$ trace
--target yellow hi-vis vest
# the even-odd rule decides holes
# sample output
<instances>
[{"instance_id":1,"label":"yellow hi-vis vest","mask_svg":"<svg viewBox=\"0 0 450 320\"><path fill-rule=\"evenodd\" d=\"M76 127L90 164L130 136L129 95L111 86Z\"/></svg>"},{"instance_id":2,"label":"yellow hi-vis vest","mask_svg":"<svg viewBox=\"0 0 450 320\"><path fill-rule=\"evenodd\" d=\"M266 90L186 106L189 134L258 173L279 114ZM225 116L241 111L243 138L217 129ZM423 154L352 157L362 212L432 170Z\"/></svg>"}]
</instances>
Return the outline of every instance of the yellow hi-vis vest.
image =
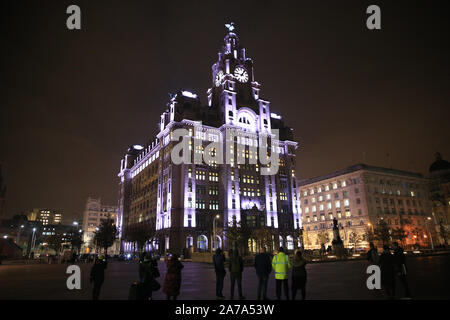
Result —
<instances>
[{"instance_id":1,"label":"yellow hi-vis vest","mask_svg":"<svg viewBox=\"0 0 450 320\"><path fill-rule=\"evenodd\" d=\"M288 271L291 266L289 260L289 256L282 252L279 253L273 257L272 264L272 268L274 269L275 273L275 279L283 280L284 279L288 279Z\"/></svg>"}]
</instances>

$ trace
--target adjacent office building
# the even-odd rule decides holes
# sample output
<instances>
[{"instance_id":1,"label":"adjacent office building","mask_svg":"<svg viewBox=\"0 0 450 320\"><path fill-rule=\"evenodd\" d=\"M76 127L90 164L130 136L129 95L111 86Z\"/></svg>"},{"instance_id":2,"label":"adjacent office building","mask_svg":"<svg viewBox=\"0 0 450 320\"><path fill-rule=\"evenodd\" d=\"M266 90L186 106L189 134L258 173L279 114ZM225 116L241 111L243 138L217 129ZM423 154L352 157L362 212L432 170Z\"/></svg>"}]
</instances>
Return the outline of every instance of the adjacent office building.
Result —
<instances>
[{"instance_id":1,"label":"adjacent office building","mask_svg":"<svg viewBox=\"0 0 450 320\"><path fill-rule=\"evenodd\" d=\"M28 220L33 221L37 221L42 222L43 225L54 225L61 224L62 222L62 211L54 209L49 209L46 208L42 209L34 209L28 213L27 218L28 216Z\"/></svg>"},{"instance_id":2,"label":"adjacent office building","mask_svg":"<svg viewBox=\"0 0 450 320\"><path fill-rule=\"evenodd\" d=\"M432 209L433 221L435 225L437 237L437 244L441 245L450 244L450 233L449 235L450 227L450 163L442 158L441 153L436 153L436 160L431 165L429 169L430 177L430 200Z\"/></svg>"},{"instance_id":3,"label":"adjacent office building","mask_svg":"<svg viewBox=\"0 0 450 320\"><path fill-rule=\"evenodd\" d=\"M112 219L116 222L117 207L115 206L102 204L101 199L99 198L93 198L89 197L87 200L86 205L83 216L83 222L82 226L83 234L83 247L85 252L92 252L95 248L94 240L95 232L100 225L102 221L108 219Z\"/></svg>"},{"instance_id":4,"label":"adjacent office building","mask_svg":"<svg viewBox=\"0 0 450 320\"><path fill-rule=\"evenodd\" d=\"M429 246L434 233L429 202L429 181L420 174L398 170L358 164L339 171L318 177L300 181L299 186L303 227L303 241L306 249L319 249L322 245L329 246L333 238L332 234L333 218L337 219L339 224L341 237L346 247L366 248L368 244L368 232L376 229L381 219L386 222L390 230L402 228L406 233L403 245L410 246L414 245Z\"/></svg>"}]
</instances>

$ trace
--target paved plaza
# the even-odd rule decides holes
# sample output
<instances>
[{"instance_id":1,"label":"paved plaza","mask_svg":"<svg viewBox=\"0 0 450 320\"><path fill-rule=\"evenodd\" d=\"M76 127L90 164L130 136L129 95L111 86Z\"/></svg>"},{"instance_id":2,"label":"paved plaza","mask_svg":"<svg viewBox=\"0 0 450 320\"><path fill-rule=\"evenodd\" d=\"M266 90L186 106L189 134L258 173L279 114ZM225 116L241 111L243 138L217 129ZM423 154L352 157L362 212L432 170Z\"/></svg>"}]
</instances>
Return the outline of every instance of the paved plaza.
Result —
<instances>
[{"instance_id":1,"label":"paved plaza","mask_svg":"<svg viewBox=\"0 0 450 320\"><path fill-rule=\"evenodd\" d=\"M49 265L45 264L27 265L0 265L0 299L91 299L91 287L89 283L89 274L92 264L80 264L82 272L82 290L68 290L66 286L66 280L69 275L65 273L68 265ZM368 290L366 286L366 280L368 276L365 272L368 264L365 260L307 264L308 279L307 286L307 299L362 299L367 300L384 299L383 293L379 290ZM450 255L429 257L410 257L407 261L409 269L409 282L412 294L414 299L450 299ZM183 280L179 299L192 300L200 300L215 299L215 275L212 265L203 263L185 262L182 274ZM130 285L134 281L138 280L138 264L134 262L110 262L105 273L105 280L100 297L102 299L127 299ZM254 269L246 266L243 276L243 291L247 299L256 299L257 278ZM275 299L275 283L272 272L269 284L269 298ZM228 298L230 294L229 274L226 275L223 294ZM158 280L162 283L166 269L164 262L159 262L159 268L162 276ZM155 299L165 299L161 290L153 294Z\"/></svg>"}]
</instances>

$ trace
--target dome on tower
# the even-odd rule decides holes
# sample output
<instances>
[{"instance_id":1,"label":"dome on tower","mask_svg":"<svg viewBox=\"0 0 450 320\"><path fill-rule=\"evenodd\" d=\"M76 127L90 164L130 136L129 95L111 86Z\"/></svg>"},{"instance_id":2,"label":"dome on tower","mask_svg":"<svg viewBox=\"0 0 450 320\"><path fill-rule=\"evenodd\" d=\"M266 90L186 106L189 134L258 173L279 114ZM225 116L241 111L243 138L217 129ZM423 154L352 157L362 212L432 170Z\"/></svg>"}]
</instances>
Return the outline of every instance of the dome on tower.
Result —
<instances>
[{"instance_id":1,"label":"dome on tower","mask_svg":"<svg viewBox=\"0 0 450 320\"><path fill-rule=\"evenodd\" d=\"M438 152L436 154L436 159L431 165L429 168L429 172L432 173L437 171L450 170L450 162L447 161L442 159L442 155Z\"/></svg>"}]
</instances>

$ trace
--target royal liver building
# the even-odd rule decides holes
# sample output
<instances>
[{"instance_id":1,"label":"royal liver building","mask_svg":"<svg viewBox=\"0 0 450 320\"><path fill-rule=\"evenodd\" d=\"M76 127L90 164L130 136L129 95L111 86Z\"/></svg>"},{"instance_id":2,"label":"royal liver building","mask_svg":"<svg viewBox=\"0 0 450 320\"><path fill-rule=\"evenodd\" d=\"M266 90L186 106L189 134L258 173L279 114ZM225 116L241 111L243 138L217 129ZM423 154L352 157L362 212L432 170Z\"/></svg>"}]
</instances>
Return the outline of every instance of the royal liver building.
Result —
<instances>
[{"instance_id":1,"label":"royal liver building","mask_svg":"<svg viewBox=\"0 0 450 320\"><path fill-rule=\"evenodd\" d=\"M300 206L295 170L295 151L297 147L291 128L285 126L281 116L271 112L270 102L262 98L261 85L255 79L252 59L248 57L232 25L227 25L228 31L216 62L212 65L211 88L207 90L207 104L203 104L195 93L180 91L172 95L161 117L159 131L154 141L145 146L137 145L132 146L121 161L117 225L120 230L123 252L132 251L136 242L142 243L142 237L149 240L145 245L147 249L163 252L185 253L186 249L197 251L206 251L219 247L227 249L234 243L239 243L240 247L252 253L263 245L273 249L281 245L293 250L298 244L299 231L301 227Z\"/></svg>"}]
</instances>

